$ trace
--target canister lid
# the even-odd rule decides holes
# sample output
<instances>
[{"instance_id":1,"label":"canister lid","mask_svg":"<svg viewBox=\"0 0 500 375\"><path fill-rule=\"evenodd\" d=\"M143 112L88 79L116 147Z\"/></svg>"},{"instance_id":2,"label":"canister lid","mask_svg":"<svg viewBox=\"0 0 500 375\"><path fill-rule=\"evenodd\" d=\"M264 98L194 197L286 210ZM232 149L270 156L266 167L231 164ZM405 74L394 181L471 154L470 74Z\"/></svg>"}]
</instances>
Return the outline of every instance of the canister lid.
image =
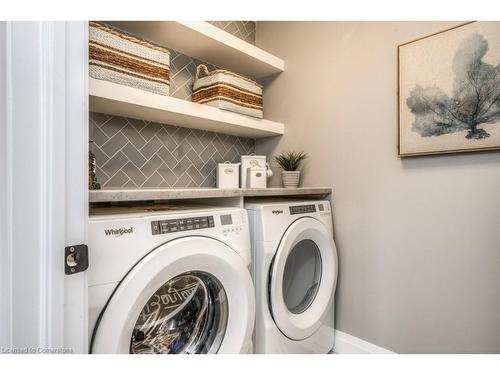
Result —
<instances>
[{"instance_id":1,"label":"canister lid","mask_svg":"<svg viewBox=\"0 0 500 375\"><path fill-rule=\"evenodd\" d=\"M222 163L218 163L218 167L240 167L238 166L242 163L232 163L228 161Z\"/></svg>"},{"instance_id":2,"label":"canister lid","mask_svg":"<svg viewBox=\"0 0 500 375\"><path fill-rule=\"evenodd\" d=\"M266 159L266 156L264 155L257 155L252 154L248 155L241 155L241 160L250 159Z\"/></svg>"}]
</instances>

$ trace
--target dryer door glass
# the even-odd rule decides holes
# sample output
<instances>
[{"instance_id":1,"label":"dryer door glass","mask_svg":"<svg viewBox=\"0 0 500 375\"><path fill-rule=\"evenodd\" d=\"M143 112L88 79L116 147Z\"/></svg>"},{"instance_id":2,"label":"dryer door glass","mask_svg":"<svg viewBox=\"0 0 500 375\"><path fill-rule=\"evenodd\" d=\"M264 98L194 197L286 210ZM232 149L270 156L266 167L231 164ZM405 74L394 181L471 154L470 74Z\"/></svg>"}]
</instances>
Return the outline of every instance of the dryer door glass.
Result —
<instances>
[{"instance_id":1,"label":"dryer door glass","mask_svg":"<svg viewBox=\"0 0 500 375\"><path fill-rule=\"evenodd\" d=\"M311 304L316 296L321 278L322 265L320 252L318 247L315 242L310 239L304 239L297 243L293 248L287 258L284 271L282 288L284 301L289 311L295 314L299 314L305 311Z\"/></svg>"},{"instance_id":2,"label":"dryer door glass","mask_svg":"<svg viewBox=\"0 0 500 375\"><path fill-rule=\"evenodd\" d=\"M284 335L294 340L303 340L310 336L320 328L331 310L336 280L337 267L336 250L330 229L317 219L306 217L297 220L289 226L283 235L277 249L270 268L269 286L268 293L271 314L277 326Z\"/></svg>"},{"instance_id":3,"label":"dryer door glass","mask_svg":"<svg viewBox=\"0 0 500 375\"><path fill-rule=\"evenodd\" d=\"M221 284L214 276L204 272L188 272L179 275L167 282L152 295L142 310L136 322L130 342L130 353L137 354L149 353L164 354L171 354L184 353L188 354L205 353L216 353L222 341L226 329L228 314L227 296Z\"/></svg>"}]
</instances>

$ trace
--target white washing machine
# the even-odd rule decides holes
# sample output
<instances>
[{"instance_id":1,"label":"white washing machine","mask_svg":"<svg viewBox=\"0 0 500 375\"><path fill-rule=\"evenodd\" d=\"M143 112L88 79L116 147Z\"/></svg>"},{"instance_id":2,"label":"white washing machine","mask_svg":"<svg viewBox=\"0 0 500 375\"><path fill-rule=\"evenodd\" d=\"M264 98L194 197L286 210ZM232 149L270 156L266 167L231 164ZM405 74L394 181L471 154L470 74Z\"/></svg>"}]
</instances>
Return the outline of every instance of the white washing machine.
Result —
<instances>
[{"instance_id":1,"label":"white washing machine","mask_svg":"<svg viewBox=\"0 0 500 375\"><path fill-rule=\"evenodd\" d=\"M215 208L184 206L164 206L151 208L115 208L95 209L91 211L89 230L89 309L90 353L246 353L252 351L252 334L254 325L255 303L254 291L250 273L251 254L247 215L246 210L235 208Z\"/></svg>"},{"instance_id":2,"label":"white washing machine","mask_svg":"<svg viewBox=\"0 0 500 375\"><path fill-rule=\"evenodd\" d=\"M252 241L252 271L256 293L256 319L254 341L254 353L328 353L334 347L334 298L337 276L337 254L333 236L333 227L329 201L263 201L248 203L244 206L248 210Z\"/></svg>"}]
</instances>

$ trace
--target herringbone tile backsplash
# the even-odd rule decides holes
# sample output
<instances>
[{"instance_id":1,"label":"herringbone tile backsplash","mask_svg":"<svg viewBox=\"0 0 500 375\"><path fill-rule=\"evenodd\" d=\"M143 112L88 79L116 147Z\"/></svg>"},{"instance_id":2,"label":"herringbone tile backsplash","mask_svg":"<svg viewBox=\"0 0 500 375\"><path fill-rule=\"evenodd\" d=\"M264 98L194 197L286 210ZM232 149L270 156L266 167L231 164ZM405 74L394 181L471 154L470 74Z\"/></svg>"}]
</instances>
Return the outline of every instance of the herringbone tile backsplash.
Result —
<instances>
[{"instance_id":1,"label":"herringbone tile backsplash","mask_svg":"<svg viewBox=\"0 0 500 375\"><path fill-rule=\"evenodd\" d=\"M254 152L255 143L253 139L243 138L210 132L124 118L95 113L90 113L90 137L94 141L93 150L96 157L97 177L103 188L116 188L125 187L130 188L181 187L215 187L215 170L217 163L226 161L239 162L241 155Z\"/></svg>"},{"instance_id":2,"label":"herringbone tile backsplash","mask_svg":"<svg viewBox=\"0 0 500 375\"><path fill-rule=\"evenodd\" d=\"M255 44L256 32L256 25L254 21L210 21L208 22L243 40L252 44Z\"/></svg>"},{"instance_id":3,"label":"herringbone tile backsplash","mask_svg":"<svg viewBox=\"0 0 500 375\"><path fill-rule=\"evenodd\" d=\"M215 187L216 181L215 171L217 163L226 161L239 162L241 155L253 153L255 149L255 140L192 129L178 127L173 124L161 124L90 112L90 139L94 141L92 149L96 157L96 173L98 181L104 189L118 188L193 187ZM170 60L171 76L170 96L191 101L192 85L196 67L201 61L171 50ZM248 21L238 21L226 22L216 21L215 25L253 44L255 37L255 23ZM210 69L216 68L208 64Z\"/></svg>"}]
</instances>

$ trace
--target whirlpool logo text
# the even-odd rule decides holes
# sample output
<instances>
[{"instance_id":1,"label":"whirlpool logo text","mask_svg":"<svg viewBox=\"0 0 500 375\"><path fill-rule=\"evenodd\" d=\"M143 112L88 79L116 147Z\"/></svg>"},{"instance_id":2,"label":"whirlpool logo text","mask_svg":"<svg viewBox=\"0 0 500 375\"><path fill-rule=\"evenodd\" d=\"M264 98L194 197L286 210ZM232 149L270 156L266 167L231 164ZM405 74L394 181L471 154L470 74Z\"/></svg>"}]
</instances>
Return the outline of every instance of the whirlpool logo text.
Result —
<instances>
[{"instance_id":1,"label":"whirlpool logo text","mask_svg":"<svg viewBox=\"0 0 500 375\"><path fill-rule=\"evenodd\" d=\"M105 229L104 231L106 236L110 236L119 237L126 234L132 234L133 232L133 227L128 228L122 227L123 228L115 229Z\"/></svg>"}]
</instances>

